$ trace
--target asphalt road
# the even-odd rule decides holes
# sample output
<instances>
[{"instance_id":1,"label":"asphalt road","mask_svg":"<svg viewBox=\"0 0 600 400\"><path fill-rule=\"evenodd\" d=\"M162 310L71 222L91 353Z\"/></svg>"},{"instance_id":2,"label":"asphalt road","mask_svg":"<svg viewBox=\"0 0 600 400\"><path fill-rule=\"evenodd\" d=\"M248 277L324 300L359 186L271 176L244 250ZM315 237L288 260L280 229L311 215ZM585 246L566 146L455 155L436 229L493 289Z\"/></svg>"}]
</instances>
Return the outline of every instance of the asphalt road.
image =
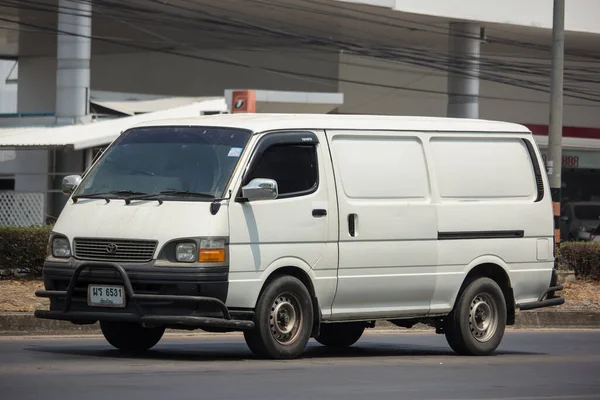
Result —
<instances>
[{"instance_id":1,"label":"asphalt road","mask_svg":"<svg viewBox=\"0 0 600 400\"><path fill-rule=\"evenodd\" d=\"M338 352L327 349L311 341L303 359L287 361L268 361L255 359L247 349L241 336L233 335L165 337L153 350L140 357L123 356L99 338L0 338L0 400L51 399L82 399L91 400L142 399L146 400L205 399L311 399L374 399L492 399L515 400L550 399L600 399L600 331L522 332L508 332L496 355L488 357L460 357L451 352L443 336L430 333L367 333L353 348Z\"/></svg>"}]
</instances>

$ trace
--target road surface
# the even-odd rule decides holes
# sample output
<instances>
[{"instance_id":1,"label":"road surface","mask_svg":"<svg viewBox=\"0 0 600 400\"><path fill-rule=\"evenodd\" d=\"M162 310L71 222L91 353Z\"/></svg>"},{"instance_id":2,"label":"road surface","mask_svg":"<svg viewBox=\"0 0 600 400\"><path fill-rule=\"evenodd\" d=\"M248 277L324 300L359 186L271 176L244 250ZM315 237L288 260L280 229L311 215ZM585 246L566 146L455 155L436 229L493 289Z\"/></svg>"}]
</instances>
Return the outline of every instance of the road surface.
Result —
<instances>
[{"instance_id":1,"label":"road surface","mask_svg":"<svg viewBox=\"0 0 600 400\"><path fill-rule=\"evenodd\" d=\"M85 399L92 400L141 399L147 400L204 399L278 399L342 400L425 399L492 399L515 400L552 399L600 399L600 331L508 331L496 355L489 357L457 357L448 347L443 336L430 333L368 333L352 348L342 351L332 351L311 341L303 359L287 361L267 361L254 358L239 335L193 335L167 336L152 350L143 356L125 356L114 350L100 337L0 338L0 399L5 400L46 399L51 400Z\"/></svg>"}]
</instances>

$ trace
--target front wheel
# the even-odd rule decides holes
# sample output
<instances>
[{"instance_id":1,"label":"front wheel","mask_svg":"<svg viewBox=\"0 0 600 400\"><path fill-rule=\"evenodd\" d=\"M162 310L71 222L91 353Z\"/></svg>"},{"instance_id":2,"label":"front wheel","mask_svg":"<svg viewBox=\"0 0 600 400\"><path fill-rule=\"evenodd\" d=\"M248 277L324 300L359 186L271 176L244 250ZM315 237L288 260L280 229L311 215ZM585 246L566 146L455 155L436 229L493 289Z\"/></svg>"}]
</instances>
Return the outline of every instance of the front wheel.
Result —
<instances>
[{"instance_id":1,"label":"front wheel","mask_svg":"<svg viewBox=\"0 0 600 400\"><path fill-rule=\"evenodd\" d=\"M243 333L248 346L253 353L261 357L279 359L297 358L303 351L311 335L311 330L313 322L313 310L310 294L302 282L293 276L281 276L269 283L259 298L255 312L255 328Z\"/></svg>"},{"instance_id":2,"label":"front wheel","mask_svg":"<svg viewBox=\"0 0 600 400\"><path fill-rule=\"evenodd\" d=\"M506 303L502 290L494 280L487 278L479 278L470 283L461 294L452 312L448 316L444 325L446 339L453 350L462 355L488 355L494 352L499 345L503 337L506 325L507 313Z\"/></svg>"},{"instance_id":3,"label":"front wheel","mask_svg":"<svg viewBox=\"0 0 600 400\"><path fill-rule=\"evenodd\" d=\"M156 345L162 337L165 331L165 327L158 327L146 328L139 324L126 322L100 321L101 330L106 340L114 347L120 350L128 352L141 352L149 349Z\"/></svg>"}]
</instances>

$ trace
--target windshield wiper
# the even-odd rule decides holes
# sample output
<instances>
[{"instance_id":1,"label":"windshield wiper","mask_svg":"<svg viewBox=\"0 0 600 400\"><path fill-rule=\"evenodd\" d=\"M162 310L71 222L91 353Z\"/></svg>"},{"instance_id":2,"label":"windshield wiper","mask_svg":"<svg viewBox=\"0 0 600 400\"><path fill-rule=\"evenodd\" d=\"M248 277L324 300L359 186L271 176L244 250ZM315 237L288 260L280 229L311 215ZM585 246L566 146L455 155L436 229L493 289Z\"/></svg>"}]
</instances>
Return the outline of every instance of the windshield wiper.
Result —
<instances>
[{"instance_id":1,"label":"windshield wiper","mask_svg":"<svg viewBox=\"0 0 600 400\"><path fill-rule=\"evenodd\" d=\"M98 193L82 194L73 196L73 201L76 203L78 199L83 198L99 198L104 199L108 203L110 202L110 198L107 196L114 195L134 195L138 196L142 195L146 195L146 193L130 190L117 190L119 191L102 192Z\"/></svg>"},{"instance_id":2,"label":"windshield wiper","mask_svg":"<svg viewBox=\"0 0 600 400\"><path fill-rule=\"evenodd\" d=\"M169 190L167 191L163 191L158 194L163 195L174 195L179 196L177 195L185 196L214 199L215 197L216 196L210 194L204 193L185 190Z\"/></svg>"},{"instance_id":3,"label":"windshield wiper","mask_svg":"<svg viewBox=\"0 0 600 400\"><path fill-rule=\"evenodd\" d=\"M210 211L214 215L219 211L221 203L220 202L224 200L228 200L228 198L218 198L213 195L199 192L195 192L186 190L169 190L151 194L145 194L137 196L132 196L126 199L126 204L128 204L133 200L145 200L156 199L160 204L164 203L162 197L173 195L174 196L187 196L201 198L211 199Z\"/></svg>"},{"instance_id":4,"label":"windshield wiper","mask_svg":"<svg viewBox=\"0 0 600 400\"><path fill-rule=\"evenodd\" d=\"M160 205L163 201L161 197L168 196L186 196L216 200L214 195L198 192L183 190L167 190L156 193L148 194L142 194L138 196L132 196L126 199L126 203L129 204L133 200L144 200L157 199Z\"/></svg>"}]
</instances>

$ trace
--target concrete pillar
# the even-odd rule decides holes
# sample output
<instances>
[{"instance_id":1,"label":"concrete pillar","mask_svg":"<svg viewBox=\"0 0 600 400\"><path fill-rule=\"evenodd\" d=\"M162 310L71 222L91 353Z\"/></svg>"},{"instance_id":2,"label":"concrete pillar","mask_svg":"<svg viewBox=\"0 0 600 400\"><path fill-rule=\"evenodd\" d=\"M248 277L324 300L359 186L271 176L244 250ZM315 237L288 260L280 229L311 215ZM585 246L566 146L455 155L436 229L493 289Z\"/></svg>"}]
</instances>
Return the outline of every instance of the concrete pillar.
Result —
<instances>
[{"instance_id":1,"label":"concrete pillar","mask_svg":"<svg viewBox=\"0 0 600 400\"><path fill-rule=\"evenodd\" d=\"M479 91L479 65L480 43L480 29L479 25L471 23L455 22L450 22L449 39L448 45L449 49L448 80L447 88L448 94L447 116L457 118L479 118L479 105L478 101Z\"/></svg>"},{"instance_id":2,"label":"concrete pillar","mask_svg":"<svg viewBox=\"0 0 600 400\"><path fill-rule=\"evenodd\" d=\"M57 43L56 98L56 116L58 124L70 124L84 121L89 112L90 84L91 32L91 25L92 5L90 1L59 0L58 31Z\"/></svg>"},{"instance_id":3,"label":"concrete pillar","mask_svg":"<svg viewBox=\"0 0 600 400\"><path fill-rule=\"evenodd\" d=\"M56 94L56 124L61 125L68 125L87 122L89 118L91 43L92 1L57 0L59 9L57 31ZM80 151L56 150L52 152L51 169L53 173L49 178L51 188L55 190L60 189L63 176L67 174L81 172L84 168L84 154ZM66 203L67 197L58 192L48 196L48 214L57 217Z\"/></svg>"},{"instance_id":4,"label":"concrete pillar","mask_svg":"<svg viewBox=\"0 0 600 400\"><path fill-rule=\"evenodd\" d=\"M91 149L86 149L84 153L85 155L85 162L84 169L86 170L92 166L94 155L93 149L89 148Z\"/></svg>"}]
</instances>

